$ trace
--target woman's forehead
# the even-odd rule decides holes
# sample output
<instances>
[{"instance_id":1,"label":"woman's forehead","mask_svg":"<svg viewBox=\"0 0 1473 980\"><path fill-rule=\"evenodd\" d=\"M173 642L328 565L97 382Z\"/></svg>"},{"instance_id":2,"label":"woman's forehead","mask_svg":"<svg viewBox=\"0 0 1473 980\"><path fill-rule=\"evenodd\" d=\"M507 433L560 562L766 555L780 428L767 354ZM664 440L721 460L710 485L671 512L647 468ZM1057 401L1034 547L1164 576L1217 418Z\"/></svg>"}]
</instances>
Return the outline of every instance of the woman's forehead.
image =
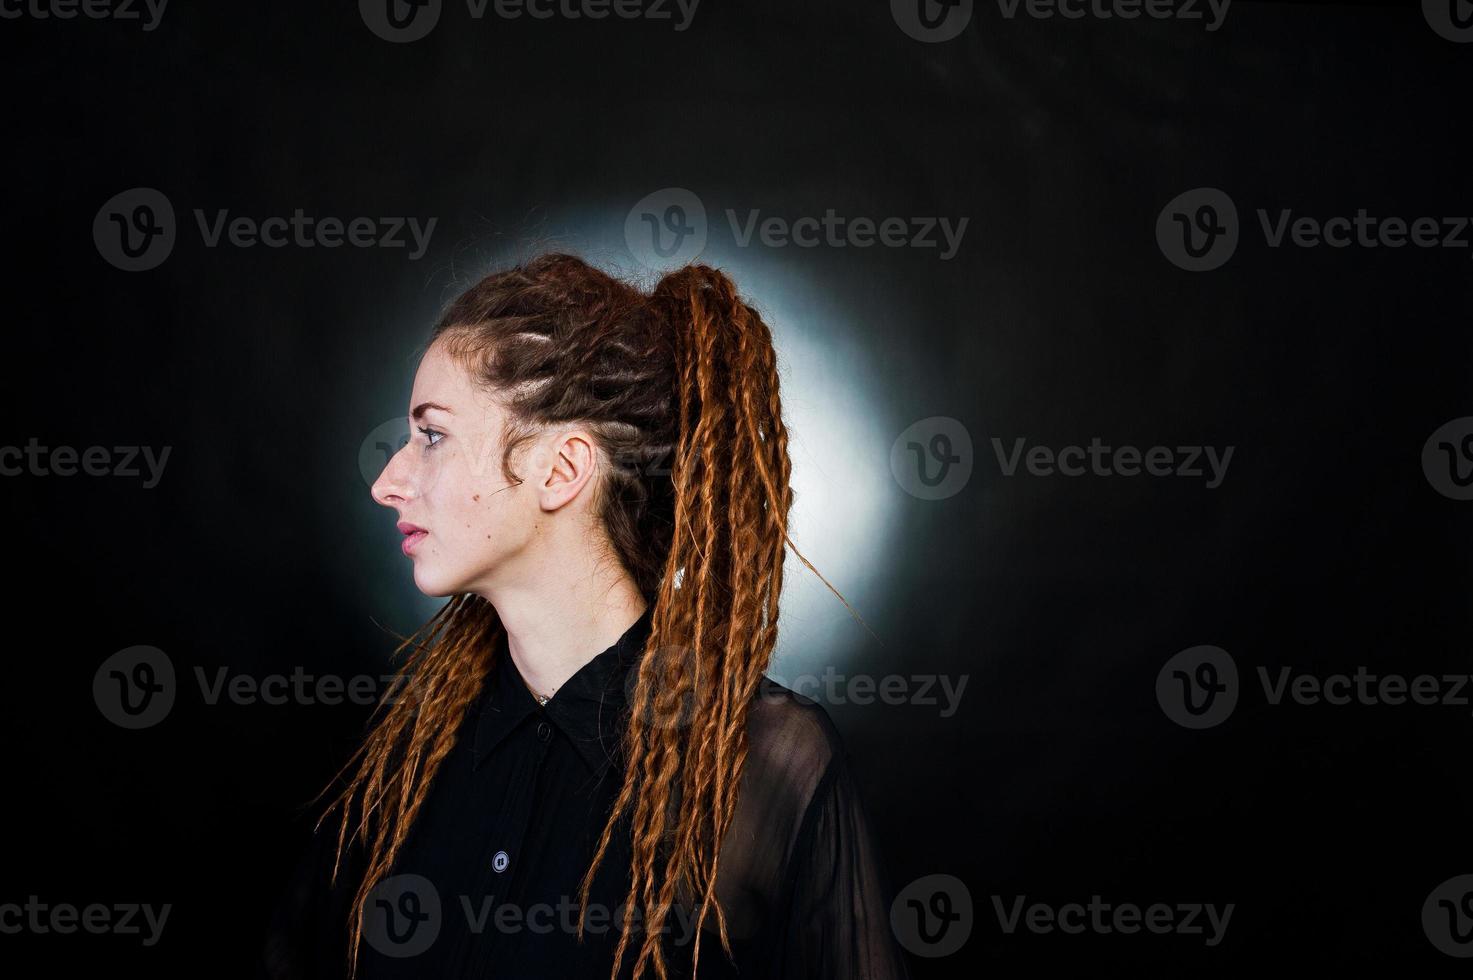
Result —
<instances>
[{"instance_id":1,"label":"woman's forehead","mask_svg":"<svg viewBox=\"0 0 1473 980\"><path fill-rule=\"evenodd\" d=\"M445 349L444 345L438 342L430 346L421 360L416 373L411 400L411 407L428 402L459 415L468 413L477 402L478 391L465 367Z\"/></svg>"}]
</instances>

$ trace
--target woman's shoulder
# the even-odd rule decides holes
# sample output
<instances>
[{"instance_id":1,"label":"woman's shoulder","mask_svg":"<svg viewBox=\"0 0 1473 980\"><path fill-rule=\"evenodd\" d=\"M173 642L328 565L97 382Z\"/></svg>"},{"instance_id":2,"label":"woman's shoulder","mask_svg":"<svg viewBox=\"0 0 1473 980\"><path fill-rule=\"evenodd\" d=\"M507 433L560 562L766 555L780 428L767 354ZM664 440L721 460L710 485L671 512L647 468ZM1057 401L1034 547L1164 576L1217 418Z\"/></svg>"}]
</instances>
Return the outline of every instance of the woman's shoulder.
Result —
<instances>
[{"instance_id":1,"label":"woman's shoulder","mask_svg":"<svg viewBox=\"0 0 1473 980\"><path fill-rule=\"evenodd\" d=\"M754 729L768 730L811 743L814 749L827 748L834 751L842 747L839 735L827 711L821 703L805 695L799 693L765 675L760 679L752 700L750 711Z\"/></svg>"},{"instance_id":2,"label":"woman's shoulder","mask_svg":"<svg viewBox=\"0 0 1473 980\"><path fill-rule=\"evenodd\" d=\"M767 774L784 790L798 801L811 800L821 781L844 759L844 746L838 730L822 704L765 676L760 681L748 709L748 758Z\"/></svg>"}]
</instances>

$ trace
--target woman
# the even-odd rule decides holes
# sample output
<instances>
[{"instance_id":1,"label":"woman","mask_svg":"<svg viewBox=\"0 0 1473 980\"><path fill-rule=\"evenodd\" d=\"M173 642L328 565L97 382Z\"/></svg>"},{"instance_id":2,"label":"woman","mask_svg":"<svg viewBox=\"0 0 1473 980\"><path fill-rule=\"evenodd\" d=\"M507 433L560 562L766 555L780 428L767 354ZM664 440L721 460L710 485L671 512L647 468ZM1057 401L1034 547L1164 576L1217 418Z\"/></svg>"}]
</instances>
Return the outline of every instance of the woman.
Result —
<instances>
[{"instance_id":1,"label":"woman","mask_svg":"<svg viewBox=\"0 0 1473 980\"><path fill-rule=\"evenodd\" d=\"M775 354L768 328L722 272L698 264L667 274L648 295L568 255L552 254L482 279L448 307L418 368L409 407L414 432L373 486L373 499L395 511L419 589L451 600L406 646L402 695L383 706L332 807L334 837L278 912L268 955L271 976L319 976L346 968L359 977L905 977L905 967L891 935L885 882L838 736L822 707L763 677L776 641L791 488ZM322 879L333 883L325 899L311 889Z\"/></svg>"}]
</instances>

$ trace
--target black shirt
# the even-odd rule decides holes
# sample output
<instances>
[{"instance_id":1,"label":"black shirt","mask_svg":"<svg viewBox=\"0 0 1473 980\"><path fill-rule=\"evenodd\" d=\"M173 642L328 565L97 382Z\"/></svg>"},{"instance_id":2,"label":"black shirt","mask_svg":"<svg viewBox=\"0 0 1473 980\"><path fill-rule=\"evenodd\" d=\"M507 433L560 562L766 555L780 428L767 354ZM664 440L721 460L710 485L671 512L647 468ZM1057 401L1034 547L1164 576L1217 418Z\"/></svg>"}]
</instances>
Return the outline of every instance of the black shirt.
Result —
<instances>
[{"instance_id":1,"label":"black shirt","mask_svg":"<svg viewBox=\"0 0 1473 980\"><path fill-rule=\"evenodd\" d=\"M625 722L626 690L651 628L649 607L616 643L584 665L541 707L517 672L501 632L482 696L463 721L455 746L442 764L390 876L377 886L366 908L358 975L365 980L420 977L609 978L627 889L630 858L627 820L611 844L590 893L584 940L577 939L578 889L621 784L619 740ZM764 677L749 711L749 750L733 822L722 846L716 892L726 916L733 957L728 961L709 915L701 939L699 978L904 978L907 971L890 929L887 885L837 733L822 706ZM263 974L275 978L343 976L347 945L347 914L361 854L349 854L337 888L326 885L336 838L335 817L324 825L273 919ZM695 917L688 907L672 911L662 941L671 975L688 977ZM640 936L635 933L625 954L622 976L631 974Z\"/></svg>"}]
</instances>

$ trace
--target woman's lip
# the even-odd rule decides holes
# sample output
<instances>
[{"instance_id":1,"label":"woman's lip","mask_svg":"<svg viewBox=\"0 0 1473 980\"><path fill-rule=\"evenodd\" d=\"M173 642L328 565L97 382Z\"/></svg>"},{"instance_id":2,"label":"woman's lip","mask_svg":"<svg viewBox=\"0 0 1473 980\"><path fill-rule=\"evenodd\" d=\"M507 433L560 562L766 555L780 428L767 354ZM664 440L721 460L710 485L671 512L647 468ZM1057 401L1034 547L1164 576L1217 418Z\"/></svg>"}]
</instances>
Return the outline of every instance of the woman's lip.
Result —
<instances>
[{"instance_id":1,"label":"woman's lip","mask_svg":"<svg viewBox=\"0 0 1473 980\"><path fill-rule=\"evenodd\" d=\"M412 555L415 549L423 538L427 537L428 531L416 530L406 535L401 545L401 549L406 556Z\"/></svg>"}]
</instances>

